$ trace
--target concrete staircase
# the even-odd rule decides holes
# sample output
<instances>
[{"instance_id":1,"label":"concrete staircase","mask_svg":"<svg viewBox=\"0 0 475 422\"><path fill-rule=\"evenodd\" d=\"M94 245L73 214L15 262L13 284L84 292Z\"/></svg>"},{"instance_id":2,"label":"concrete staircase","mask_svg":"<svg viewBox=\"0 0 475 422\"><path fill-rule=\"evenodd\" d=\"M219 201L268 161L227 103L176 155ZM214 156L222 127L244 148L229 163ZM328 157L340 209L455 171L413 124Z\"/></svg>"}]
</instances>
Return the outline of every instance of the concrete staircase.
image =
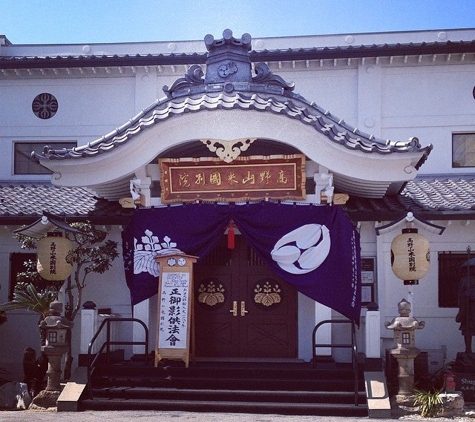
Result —
<instances>
[{"instance_id":1,"label":"concrete staircase","mask_svg":"<svg viewBox=\"0 0 475 422\"><path fill-rule=\"evenodd\" d=\"M361 370L356 393L351 365L330 363L319 364L315 367L308 363L230 362L193 362L188 369L182 364L174 362L163 362L159 367L147 366L139 362L123 362L115 365L101 365L95 369L92 379L91 388L83 393L78 406L78 410L172 410L200 412L219 412L332 416L369 417L368 406L365 389L365 379Z\"/></svg>"}]
</instances>

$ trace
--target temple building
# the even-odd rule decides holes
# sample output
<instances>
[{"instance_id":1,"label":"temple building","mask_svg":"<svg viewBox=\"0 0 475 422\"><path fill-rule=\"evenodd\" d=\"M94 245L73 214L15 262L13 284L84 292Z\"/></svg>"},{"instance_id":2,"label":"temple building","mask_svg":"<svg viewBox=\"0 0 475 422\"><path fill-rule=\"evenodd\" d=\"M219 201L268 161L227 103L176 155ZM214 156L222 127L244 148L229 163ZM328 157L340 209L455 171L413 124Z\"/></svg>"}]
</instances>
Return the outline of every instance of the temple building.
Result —
<instances>
[{"instance_id":1,"label":"temple building","mask_svg":"<svg viewBox=\"0 0 475 422\"><path fill-rule=\"evenodd\" d=\"M158 257L174 254L197 257L193 269L193 354L206 359L271 359L312 361L312 330L323 320L347 320L355 323L358 351L384 360L394 335L385 325L398 315L397 304L404 298L411 302L413 315L427 323L417 334L417 347L426 353L428 372L435 372L465 348L456 318L458 310L457 290L465 262L475 250L475 69L475 29L323 35L256 39L227 29L197 41L56 45L17 45L0 34L0 268L0 304L11 300L16 275L27 255L12 236L15 230L47 217L69 223L86 220L104 229L119 243L120 256L105 274L92 274L83 295L83 302L93 302L104 313L141 319L149 328L154 345L160 322L157 313ZM0 328L0 337L9 339L9 348L0 347L0 365L20 375L22 350L37 343L37 314L17 309ZM408 228L428 241L427 273L421 278L395 276L393 240ZM349 329L343 325L333 325L324 332L328 343L341 343ZM80 320L73 330L74 357L83 354ZM328 348L320 351L338 361L348 361L348 351ZM379 311L378 326L368 324L367 311ZM140 332L123 330L122 337L140 338ZM169 345L180 340L178 332Z\"/></svg>"}]
</instances>

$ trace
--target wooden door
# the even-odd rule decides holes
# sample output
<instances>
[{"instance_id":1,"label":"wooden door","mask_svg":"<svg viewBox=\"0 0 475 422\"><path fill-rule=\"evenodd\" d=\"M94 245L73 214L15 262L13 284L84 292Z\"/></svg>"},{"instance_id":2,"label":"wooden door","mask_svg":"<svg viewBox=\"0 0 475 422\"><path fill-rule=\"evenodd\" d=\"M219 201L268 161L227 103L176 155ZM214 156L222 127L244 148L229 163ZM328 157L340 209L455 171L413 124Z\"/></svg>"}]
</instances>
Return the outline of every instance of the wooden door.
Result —
<instances>
[{"instance_id":1,"label":"wooden door","mask_svg":"<svg viewBox=\"0 0 475 422\"><path fill-rule=\"evenodd\" d=\"M195 329L195 354L199 357L249 357L272 358L293 358L297 356L297 293L293 288L267 268L241 236L235 236L235 249L228 249L225 236L209 256L199 260L194 269L195 291L194 325Z\"/></svg>"}]
</instances>

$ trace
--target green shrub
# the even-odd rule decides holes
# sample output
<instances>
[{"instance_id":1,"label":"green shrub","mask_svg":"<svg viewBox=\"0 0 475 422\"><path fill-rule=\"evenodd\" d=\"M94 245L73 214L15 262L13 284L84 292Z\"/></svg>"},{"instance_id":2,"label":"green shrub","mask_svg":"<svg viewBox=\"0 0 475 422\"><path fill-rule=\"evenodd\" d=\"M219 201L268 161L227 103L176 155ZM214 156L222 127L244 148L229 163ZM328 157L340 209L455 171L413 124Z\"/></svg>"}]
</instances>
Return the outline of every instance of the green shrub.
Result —
<instances>
[{"instance_id":1,"label":"green shrub","mask_svg":"<svg viewBox=\"0 0 475 422\"><path fill-rule=\"evenodd\" d=\"M440 391L429 391L415 390L414 392L415 400L414 405L419 406L421 417L432 417L436 416L442 405L442 399L440 395Z\"/></svg>"}]
</instances>

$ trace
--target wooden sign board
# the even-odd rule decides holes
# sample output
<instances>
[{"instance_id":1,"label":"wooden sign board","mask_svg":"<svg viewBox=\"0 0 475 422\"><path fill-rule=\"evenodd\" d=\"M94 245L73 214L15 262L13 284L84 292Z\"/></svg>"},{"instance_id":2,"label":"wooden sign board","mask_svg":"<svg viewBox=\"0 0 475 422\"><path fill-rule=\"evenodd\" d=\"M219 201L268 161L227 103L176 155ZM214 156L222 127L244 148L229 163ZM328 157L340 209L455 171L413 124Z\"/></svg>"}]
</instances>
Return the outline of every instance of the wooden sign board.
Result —
<instances>
[{"instance_id":1,"label":"wooden sign board","mask_svg":"<svg viewBox=\"0 0 475 422\"><path fill-rule=\"evenodd\" d=\"M161 199L163 203L181 202L203 200L235 202L242 201L267 199L298 200L306 199L306 192L305 155L301 154L289 155L256 156L238 157L228 164L217 158L189 158L169 159L165 158L159 160L161 188Z\"/></svg>"},{"instance_id":2,"label":"wooden sign board","mask_svg":"<svg viewBox=\"0 0 475 422\"><path fill-rule=\"evenodd\" d=\"M157 341L155 353L155 367L161 359L183 360L188 368L190 357L191 329L193 292L193 265L196 261L197 257L179 254L156 257L160 271L159 280L157 322Z\"/></svg>"}]
</instances>

